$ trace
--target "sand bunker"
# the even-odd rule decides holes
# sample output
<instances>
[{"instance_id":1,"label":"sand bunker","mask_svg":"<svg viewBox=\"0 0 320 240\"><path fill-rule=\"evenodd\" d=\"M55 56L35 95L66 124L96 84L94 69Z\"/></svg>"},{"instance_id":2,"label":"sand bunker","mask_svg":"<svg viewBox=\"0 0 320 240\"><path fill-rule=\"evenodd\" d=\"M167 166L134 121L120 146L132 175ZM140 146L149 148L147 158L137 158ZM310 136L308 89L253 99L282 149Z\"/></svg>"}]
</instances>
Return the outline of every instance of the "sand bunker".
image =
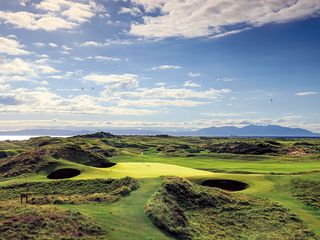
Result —
<instances>
[{"instance_id":1,"label":"sand bunker","mask_svg":"<svg viewBox=\"0 0 320 240\"><path fill-rule=\"evenodd\" d=\"M54 171L47 176L47 178L52 179L62 179L74 177L80 174L81 173L78 169L68 168L62 168L64 169L59 169L55 171Z\"/></svg>"},{"instance_id":2,"label":"sand bunker","mask_svg":"<svg viewBox=\"0 0 320 240\"><path fill-rule=\"evenodd\" d=\"M219 179L213 179L209 180L203 181L201 185L203 186L219 188L224 190L231 191L240 191L245 189L249 187L249 185L243 182L233 180Z\"/></svg>"}]
</instances>

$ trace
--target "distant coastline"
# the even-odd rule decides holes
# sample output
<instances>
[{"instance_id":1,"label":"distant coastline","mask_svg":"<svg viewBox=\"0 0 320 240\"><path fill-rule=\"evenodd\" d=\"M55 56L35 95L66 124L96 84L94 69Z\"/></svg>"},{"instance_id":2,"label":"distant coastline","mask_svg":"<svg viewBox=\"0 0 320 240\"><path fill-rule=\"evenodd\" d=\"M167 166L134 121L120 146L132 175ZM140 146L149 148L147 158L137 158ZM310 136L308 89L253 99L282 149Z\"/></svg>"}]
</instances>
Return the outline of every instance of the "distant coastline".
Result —
<instances>
[{"instance_id":1,"label":"distant coastline","mask_svg":"<svg viewBox=\"0 0 320 240\"><path fill-rule=\"evenodd\" d=\"M302 128L293 128L276 125L248 125L243 127L228 126L222 127L215 127L203 128L198 130L172 131L156 129L157 130L149 129L114 129L80 130L52 129L27 129L15 131L0 131L0 140L6 138L12 140L23 140L28 139L31 137L47 136L64 137L91 134L95 132L102 131L117 135L159 135L182 136L216 137L239 138L311 138L320 138L320 133L316 133Z\"/></svg>"}]
</instances>

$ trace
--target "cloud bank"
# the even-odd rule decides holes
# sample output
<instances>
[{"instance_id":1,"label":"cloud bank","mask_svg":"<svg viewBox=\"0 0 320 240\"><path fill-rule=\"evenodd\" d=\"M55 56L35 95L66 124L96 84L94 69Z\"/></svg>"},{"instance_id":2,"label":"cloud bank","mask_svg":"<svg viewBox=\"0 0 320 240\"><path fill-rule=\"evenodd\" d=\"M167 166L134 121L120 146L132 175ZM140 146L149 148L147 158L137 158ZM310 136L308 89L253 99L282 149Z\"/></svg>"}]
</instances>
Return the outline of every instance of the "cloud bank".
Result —
<instances>
[{"instance_id":1,"label":"cloud bank","mask_svg":"<svg viewBox=\"0 0 320 240\"><path fill-rule=\"evenodd\" d=\"M238 33L249 28L272 23L284 23L320 14L320 2L317 0L266 0L244 1L222 0L192 0L178 1L156 0L132 0L133 6L138 6L144 9L143 23L132 23L130 32L132 35L141 36L149 38L157 38L180 37L188 38L199 37L221 37L232 34Z\"/></svg>"}]
</instances>

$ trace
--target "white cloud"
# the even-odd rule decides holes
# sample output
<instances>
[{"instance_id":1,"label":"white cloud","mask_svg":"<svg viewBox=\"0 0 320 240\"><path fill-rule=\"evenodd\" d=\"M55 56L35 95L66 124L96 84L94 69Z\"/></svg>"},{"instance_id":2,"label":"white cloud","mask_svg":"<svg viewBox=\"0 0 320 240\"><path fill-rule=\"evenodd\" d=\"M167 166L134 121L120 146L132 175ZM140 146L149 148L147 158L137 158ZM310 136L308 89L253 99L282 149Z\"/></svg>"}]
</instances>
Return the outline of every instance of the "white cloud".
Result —
<instances>
[{"instance_id":1,"label":"white cloud","mask_svg":"<svg viewBox=\"0 0 320 240\"><path fill-rule=\"evenodd\" d=\"M218 78L216 79L217 81L230 82L237 80L234 78L222 77L224 78Z\"/></svg>"},{"instance_id":2,"label":"white cloud","mask_svg":"<svg viewBox=\"0 0 320 240\"><path fill-rule=\"evenodd\" d=\"M33 43L34 46L39 47L44 47L45 45L45 43L40 42L37 42Z\"/></svg>"},{"instance_id":3,"label":"white cloud","mask_svg":"<svg viewBox=\"0 0 320 240\"><path fill-rule=\"evenodd\" d=\"M232 92L228 89L210 89L203 91L195 91L190 89L182 88L170 88L161 87L157 88L143 88L138 91L119 92L115 93L115 96L122 97L134 98L151 99L155 98L162 99L216 99L222 97L223 95Z\"/></svg>"},{"instance_id":4,"label":"white cloud","mask_svg":"<svg viewBox=\"0 0 320 240\"><path fill-rule=\"evenodd\" d=\"M298 92L293 95L300 96L308 96L317 94L317 92L313 92L312 91L308 92Z\"/></svg>"},{"instance_id":5,"label":"white cloud","mask_svg":"<svg viewBox=\"0 0 320 240\"><path fill-rule=\"evenodd\" d=\"M212 36L210 37L214 39L221 38L227 36L228 36L240 33L251 29L248 27L245 28L237 30L232 30L225 32L216 34Z\"/></svg>"},{"instance_id":6,"label":"white cloud","mask_svg":"<svg viewBox=\"0 0 320 240\"><path fill-rule=\"evenodd\" d=\"M69 51L73 49L72 48L65 45L62 45L62 49L65 51Z\"/></svg>"},{"instance_id":7,"label":"white cloud","mask_svg":"<svg viewBox=\"0 0 320 240\"><path fill-rule=\"evenodd\" d=\"M72 58L77 61L84 61L85 59L86 58L77 57Z\"/></svg>"},{"instance_id":8,"label":"white cloud","mask_svg":"<svg viewBox=\"0 0 320 240\"><path fill-rule=\"evenodd\" d=\"M52 67L45 65L41 65L37 66L37 68L41 73L46 74L59 73L57 72L60 72Z\"/></svg>"},{"instance_id":9,"label":"white cloud","mask_svg":"<svg viewBox=\"0 0 320 240\"><path fill-rule=\"evenodd\" d=\"M161 106L186 107L194 107L199 106L206 105L222 97L231 91L228 89L211 89L204 91L195 91L190 89L184 88L173 88L160 87L156 88L131 88L130 90L107 88L100 92L100 96L108 102L112 102L121 107L140 107L149 108L153 109ZM95 81L102 82L106 82L110 81L109 75L107 78L100 79L100 77L95 79ZM118 81L113 80L115 78L111 78L113 81L118 82ZM94 78L91 75L90 79ZM162 111L166 111L164 108Z\"/></svg>"},{"instance_id":10,"label":"white cloud","mask_svg":"<svg viewBox=\"0 0 320 240\"><path fill-rule=\"evenodd\" d=\"M102 61L113 62L117 62L122 60L119 58L114 57L102 56L96 55L98 56L88 57L86 58L90 59L94 59L98 61Z\"/></svg>"},{"instance_id":11,"label":"white cloud","mask_svg":"<svg viewBox=\"0 0 320 240\"><path fill-rule=\"evenodd\" d=\"M47 45L53 48L57 48L59 46L55 43L49 42L51 43L47 43L49 44Z\"/></svg>"},{"instance_id":12,"label":"white cloud","mask_svg":"<svg viewBox=\"0 0 320 240\"><path fill-rule=\"evenodd\" d=\"M194 107L204 105L209 103L207 102L198 101L190 100L182 100L162 99L158 99L154 98L156 99L140 99L136 100L128 99L121 99L118 103L119 106L132 107L153 107L166 106L185 107Z\"/></svg>"},{"instance_id":13,"label":"white cloud","mask_svg":"<svg viewBox=\"0 0 320 240\"><path fill-rule=\"evenodd\" d=\"M55 93L51 92L46 87L39 87L34 90L31 90L23 88L12 89L5 93L0 93L0 110L3 114L8 113L27 113L56 114L78 114L121 115L148 115L157 113L157 110L138 108L128 108L116 106L107 106L105 99L86 95L80 95L72 97L63 97Z\"/></svg>"},{"instance_id":14,"label":"white cloud","mask_svg":"<svg viewBox=\"0 0 320 240\"><path fill-rule=\"evenodd\" d=\"M161 65L159 66L158 66L150 68L150 70L174 70L182 68L180 67L182 66L170 65Z\"/></svg>"},{"instance_id":15,"label":"white cloud","mask_svg":"<svg viewBox=\"0 0 320 240\"><path fill-rule=\"evenodd\" d=\"M22 6L26 6L30 1L31 0L19 0L19 4Z\"/></svg>"},{"instance_id":16,"label":"white cloud","mask_svg":"<svg viewBox=\"0 0 320 240\"><path fill-rule=\"evenodd\" d=\"M51 75L53 76L49 76L48 78L53 79L63 79L64 77L60 75Z\"/></svg>"},{"instance_id":17,"label":"white cloud","mask_svg":"<svg viewBox=\"0 0 320 240\"><path fill-rule=\"evenodd\" d=\"M49 85L48 81L45 80L38 83L43 86Z\"/></svg>"},{"instance_id":18,"label":"white cloud","mask_svg":"<svg viewBox=\"0 0 320 240\"><path fill-rule=\"evenodd\" d=\"M10 89L10 85L8 84L0 84L0 93L7 93Z\"/></svg>"},{"instance_id":19,"label":"white cloud","mask_svg":"<svg viewBox=\"0 0 320 240\"><path fill-rule=\"evenodd\" d=\"M4 53L8 55L27 55L31 53L23 48L25 47L17 41L16 38L11 37L13 36L8 36L7 38L3 37L0 37L0 53Z\"/></svg>"},{"instance_id":20,"label":"white cloud","mask_svg":"<svg viewBox=\"0 0 320 240\"><path fill-rule=\"evenodd\" d=\"M86 0L79 2L72 1L66 0L44 0L37 4L32 4L36 9L40 10L40 13L36 13L23 11L17 12L4 11L0 11L0 18L3 22L7 24L11 24L17 28L22 28L32 30L37 30L41 29L47 31L54 31L60 29L72 29L85 22L89 21L93 17L97 15L106 12L103 6L98 4L92 0Z\"/></svg>"},{"instance_id":21,"label":"white cloud","mask_svg":"<svg viewBox=\"0 0 320 240\"><path fill-rule=\"evenodd\" d=\"M134 16L138 16L142 14L141 10L137 7L128 8L124 7L122 7L119 12L121 14L129 14Z\"/></svg>"},{"instance_id":22,"label":"white cloud","mask_svg":"<svg viewBox=\"0 0 320 240\"><path fill-rule=\"evenodd\" d=\"M218 112L214 112L212 113L202 113L202 115L210 116L215 117L231 117L240 116L240 114L238 113L232 113ZM249 113L245 113L246 115Z\"/></svg>"},{"instance_id":23,"label":"white cloud","mask_svg":"<svg viewBox=\"0 0 320 240\"><path fill-rule=\"evenodd\" d=\"M189 80L184 83L184 87L191 87L192 88L196 87L200 87L202 86L190 80Z\"/></svg>"},{"instance_id":24,"label":"white cloud","mask_svg":"<svg viewBox=\"0 0 320 240\"><path fill-rule=\"evenodd\" d=\"M90 0L91 1L86 1L78 2L66 0L45 0L35 5L38 9L49 12L56 12L54 13L61 12L62 16L67 18L70 21L77 23L82 23L87 21L91 18L97 14L106 12L103 6L98 4L94 1Z\"/></svg>"},{"instance_id":25,"label":"white cloud","mask_svg":"<svg viewBox=\"0 0 320 240\"><path fill-rule=\"evenodd\" d=\"M62 13L62 15L66 17L70 20L80 23L86 22L87 21L92 17L96 14L90 9L89 9L88 5L81 4L77 4L78 6L79 7L75 6L70 8Z\"/></svg>"},{"instance_id":26,"label":"white cloud","mask_svg":"<svg viewBox=\"0 0 320 240\"><path fill-rule=\"evenodd\" d=\"M37 83L36 79L37 79L41 76L47 76L47 75L59 72L59 71L50 66L42 64L43 63L32 62L26 61L20 58L16 58L14 59L5 61L4 63L0 64L0 82L24 81L27 81L33 83Z\"/></svg>"},{"instance_id":27,"label":"white cloud","mask_svg":"<svg viewBox=\"0 0 320 240\"><path fill-rule=\"evenodd\" d=\"M139 6L143 7L147 13L143 18L143 23L138 22L132 23L130 33L134 35L152 38L179 37L191 38L194 37L221 37L232 34L235 34L251 27L256 27L271 23L283 23L314 16L319 14L320 10L320 2L317 0L269 0L243 1L221 0L189 0L183 1L151 0L132 0L133 6ZM161 14L155 14L156 10Z\"/></svg>"},{"instance_id":28,"label":"white cloud","mask_svg":"<svg viewBox=\"0 0 320 240\"><path fill-rule=\"evenodd\" d=\"M143 109L124 108L120 107L110 107L108 108L107 108L106 112L112 115L151 115L159 112L157 110Z\"/></svg>"},{"instance_id":29,"label":"white cloud","mask_svg":"<svg viewBox=\"0 0 320 240\"><path fill-rule=\"evenodd\" d=\"M164 82L158 82L154 84L157 86L166 86L168 84Z\"/></svg>"},{"instance_id":30,"label":"white cloud","mask_svg":"<svg viewBox=\"0 0 320 240\"><path fill-rule=\"evenodd\" d=\"M34 63L39 64L46 64L47 63L49 59L45 57L41 58L40 58L34 61Z\"/></svg>"},{"instance_id":31,"label":"white cloud","mask_svg":"<svg viewBox=\"0 0 320 240\"><path fill-rule=\"evenodd\" d=\"M93 47L104 46L102 45L104 44L93 41L87 41L82 43L78 46L83 47Z\"/></svg>"},{"instance_id":32,"label":"white cloud","mask_svg":"<svg viewBox=\"0 0 320 240\"><path fill-rule=\"evenodd\" d=\"M38 30L40 29L48 31L54 31L58 29L71 29L77 26L77 24L66 20L65 19L48 14L36 14L28 12L10 12L0 11L0 17L4 22L5 23L14 25L17 28L22 28L30 30Z\"/></svg>"},{"instance_id":33,"label":"white cloud","mask_svg":"<svg viewBox=\"0 0 320 240\"><path fill-rule=\"evenodd\" d=\"M84 80L88 81L92 81L98 84L107 84L113 87L119 88L120 87L137 87L139 82L138 80L138 76L133 74L121 74L123 75L115 74L106 75L100 74L91 74L83 77Z\"/></svg>"},{"instance_id":34,"label":"white cloud","mask_svg":"<svg viewBox=\"0 0 320 240\"><path fill-rule=\"evenodd\" d=\"M29 63L19 58L16 58L12 60L9 60L1 64L0 65L0 74L3 75L21 75L19 76L28 75L35 76L36 74L36 72L32 65L32 64Z\"/></svg>"},{"instance_id":35,"label":"white cloud","mask_svg":"<svg viewBox=\"0 0 320 240\"><path fill-rule=\"evenodd\" d=\"M66 1L62 0L45 0L43 1L42 1L38 4L34 5L36 6L36 8L46 11L60 11L61 8Z\"/></svg>"},{"instance_id":36,"label":"white cloud","mask_svg":"<svg viewBox=\"0 0 320 240\"><path fill-rule=\"evenodd\" d=\"M189 72L187 75L192 78L200 77L203 75L201 73L193 72Z\"/></svg>"},{"instance_id":37,"label":"white cloud","mask_svg":"<svg viewBox=\"0 0 320 240\"><path fill-rule=\"evenodd\" d=\"M6 37L13 39L18 39L16 35L12 34L11 34Z\"/></svg>"},{"instance_id":38,"label":"white cloud","mask_svg":"<svg viewBox=\"0 0 320 240\"><path fill-rule=\"evenodd\" d=\"M78 45L81 47L104 47L117 45L118 46L123 46L136 44L154 42L159 40L155 39L150 39L148 40L144 38L136 38L132 39L107 39L103 42L89 41L83 42Z\"/></svg>"}]
</instances>

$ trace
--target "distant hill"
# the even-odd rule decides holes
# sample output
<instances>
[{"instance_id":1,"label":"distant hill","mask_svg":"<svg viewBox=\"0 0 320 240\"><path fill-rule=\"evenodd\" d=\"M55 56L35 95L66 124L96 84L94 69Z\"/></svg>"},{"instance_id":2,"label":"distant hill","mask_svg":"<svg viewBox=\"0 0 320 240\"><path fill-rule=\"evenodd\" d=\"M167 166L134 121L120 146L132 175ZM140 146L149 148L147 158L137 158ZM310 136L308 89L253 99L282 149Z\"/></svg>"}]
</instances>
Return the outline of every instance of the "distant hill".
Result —
<instances>
[{"instance_id":1,"label":"distant hill","mask_svg":"<svg viewBox=\"0 0 320 240\"><path fill-rule=\"evenodd\" d=\"M314 133L310 131L300 128L294 128L286 127L275 125L250 125L238 128L233 126L221 127L213 127L201 129L196 131L192 132L192 135L203 136L243 136L264 137L262 136L271 137L277 136L294 137L320 137L320 133Z\"/></svg>"},{"instance_id":2,"label":"distant hill","mask_svg":"<svg viewBox=\"0 0 320 240\"><path fill-rule=\"evenodd\" d=\"M144 129L103 129L104 132L110 133L116 135L157 135L166 134L174 136L205 136L228 137L232 136L237 137L237 136L242 137L320 137L320 133L316 133L300 128L294 128L286 127L275 125L248 125L244 127L225 126L227 127L213 127L205 128L194 131L160 131ZM29 130L11 131L4 131L0 132L0 136L8 135L15 136L70 136L91 134L97 132L96 130L74 130L52 129L27 129Z\"/></svg>"}]
</instances>

